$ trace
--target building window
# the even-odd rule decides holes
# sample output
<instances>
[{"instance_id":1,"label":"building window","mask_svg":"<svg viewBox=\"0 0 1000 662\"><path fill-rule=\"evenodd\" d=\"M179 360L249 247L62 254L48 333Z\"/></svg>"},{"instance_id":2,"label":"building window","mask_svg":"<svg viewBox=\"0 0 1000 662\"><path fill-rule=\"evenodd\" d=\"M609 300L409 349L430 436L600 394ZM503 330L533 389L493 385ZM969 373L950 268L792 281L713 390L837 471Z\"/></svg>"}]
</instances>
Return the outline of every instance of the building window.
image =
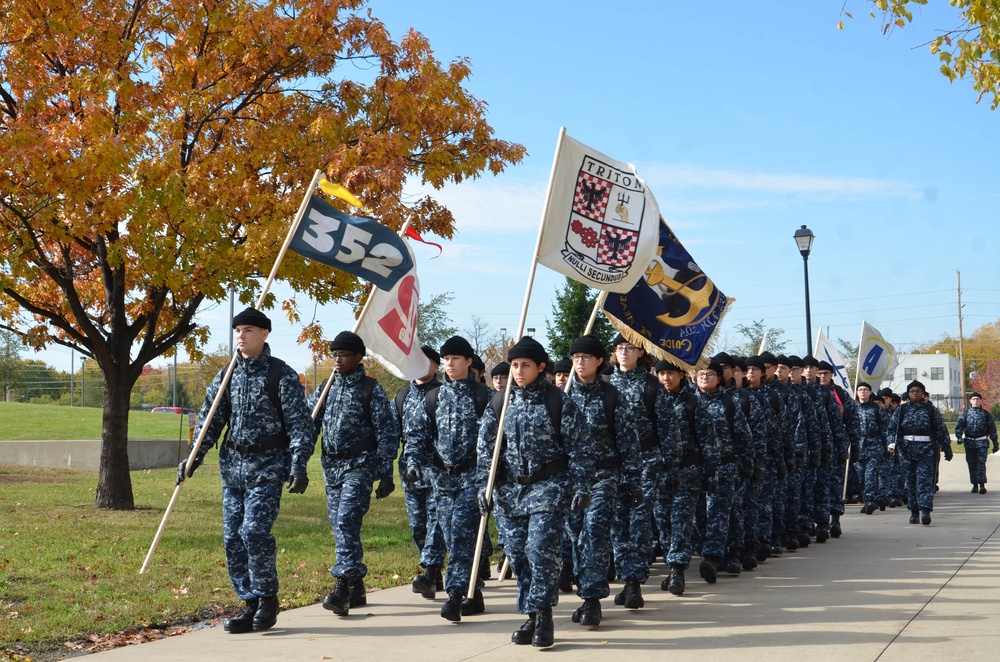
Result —
<instances>
[{"instance_id":1,"label":"building window","mask_svg":"<svg viewBox=\"0 0 1000 662\"><path fill-rule=\"evenodd\" d=\"M932 367L930 370L930 376L931 380L944 380L944 367Z\"/></svg>"},{"instance_id":2,"label":"building window","mask_svg":"<svg viewBox=\"0 0 1000 662\"><path fill-rule=\"evenodd\" d=\"M904 368L904 380L909 380L911 381L917 378L917 368Z\"/></svg>"}]
</instances>

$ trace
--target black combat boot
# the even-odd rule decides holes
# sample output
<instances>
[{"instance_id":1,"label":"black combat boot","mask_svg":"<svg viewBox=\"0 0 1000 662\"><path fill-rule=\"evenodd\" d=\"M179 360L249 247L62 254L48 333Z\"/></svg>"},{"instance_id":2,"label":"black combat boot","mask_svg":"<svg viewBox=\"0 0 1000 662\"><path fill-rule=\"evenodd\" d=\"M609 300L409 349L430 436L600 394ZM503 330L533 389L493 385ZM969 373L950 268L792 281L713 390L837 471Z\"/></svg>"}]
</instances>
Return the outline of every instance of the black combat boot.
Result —
<instances>
[{"instance_id":1,"label":"black combat boot","mask_svg":"<svg viewBox=\"0 0 1000 662\"><path fill-rule=\"evenodd\" d=\"M568 560L564 560L560 575L559 584L559 591L570 593L573 592L574 570L572 561Z\"/></svg>"},{"instance_id":2,"label":"black combat boot","mask_svg":"<svg viewBox=\"0 0 1000 662\"><path fill-rule=\"evenodd\" d=\"M784 544L785 549L789 551L795 551L799 548L798 537L795 535L790 534L786 534Z\"/></svg>"},{"instance_id":3,"label":"black combat boot","mask_svg":"<svg viewBox=\"0 0 1000 662\"><path fill-rule=\"evenodd\" d=\"M893 496L889 502L889 507L894 508L899 507L903 505L903 501L897 496Z\"/></svg>"},{"instance_id":4,"label":"black combat boot","mask_svg":"<svg viewBox=\"0 0 1000 662\"><path fill-rule=\"evenodd\" d=\"M869 501L864 504L862 511L865 514L869 515L873 514L876 508L876 503Z\"/></svg>"},{"instance_id":5,"label":"black combat boot","mask_svg":"<svg viewBox=\"0 0 1000 662\"><path fill-rule=\"evenodd\" d=\"M931 522L931 511L926 509L921 510L921 516L920 520L922 525L929 525Z\"/></svg>"},{"instance_id":6,"label":"black combat boot","mask_svg":"<svg viewBox=\"0 0 1000 662\"><path fill-rule=\"evenodd\" d=\"M463 599L461 612L462 616L469 616L484 613L485 609L484 600L482 592L479 588L476 588L472 599L466 598Z\"/></svg>"},{"instance_id":7,"label":"black combat boot","mask_svg":"<svg viewBox=\"0 0 1000 662\"><path fill-rule=\"evenodd\" d=\"M276 622L279 609L279 602L276 596L264 596L259 599L259 605L252 621L252 629L255 631L262 631L273 627Z\"/></svg>"},{"instance_id":8,"label":"black combat boot","mask_svg":"<svg viewBox=\"0 0 1000 662\"><path fill-rule=\"evenodd\" d=\"M223 623L223 627L225 631L233 634L244 633L252 631L254 617L258 609L259 603L258 598L251 598L246 600L245 607L242 611L232 618L224 619Z\"/></svg>"},{"instance_id":9,"label":"black combat boot","mask_svg":"<svg viewBox=\"0 0 1000 662\"><path fill-rule=\"evenodd\" d=\"M491 565L490 561L488 557L482 556L480 560L478 572L478 581L484 582L492 578Z\"/></svg>"},{"instance_id":10,"label":"black combat boot","mask_svg":"<svg viewBox=\"0 0 1000 662\"><path fill-rule=\"evenodd\" d=\"M586 599L583 605L579 610L579 623L584 626L595 627L600 624L602 617L602 611L599 599Z\"/></svg>"},{"instance_id":11,"label":"black combat boot","mask_svg":"<svg viewBox=\"0 0 1000 662\"><path fill-rule=\"evenodd\" d=\"M876 504L880 512L884 512L888 504L887 499L880 497L876 500Z\"/></svg>"},{"instance_id":12,"label":"black combat boot","mask_svg":"<svg viewBox=\"0 0 1000 662\"><path fill-rule=\"evenodd\" d=\"M641 592L641 587L639 581L635 579L626 580L625 590L624 607L628 609L638 609L644 607L644 599Z\"/></svg>"},{"instance_id":13,"label":"black combat boot","mask_svg":"<svg viewBox=\"0 0 1000 662\"><path fill-rule=\"evenodd\" d=\"M724 569L728 574L739 575L742 569L741 562L742 550L739 548L730 548L729 552L725 558Z\"/></svg>"},{"instance_id":14,"label":"black combat boot","mask_svg":"<svg viewBox=\"0 0 1000 662\"><path fill-rule=\"evenodd\" d=\"M984 483L980 483L979 488L979 494L987 494L987 490Z\"/></svg>"},{"instance_id":15,"label":"black combat boot","mask_svg":"<svg viewBox=\"0 0 1000 662\"><path fill-rule=\"evenodd\" d=\"M684 593L685 583L684 569L678 566L671 566L669 577L661 583L661 589L669 591L673 595L679 596Z\"/></svg>"},{"instance_id":16,"label":"black combat boot","mask_svg":"<svg viewBox=\"0 0 1000 662\"><path fill-rule=\"evenodd\" d=\"M809 534L806 532L802 532L798 534L798 543L800 548L804 548L809 546L810 542L811 542Z\"/></svg>"},{"instance_id":17,"label":"black combat boot","mask_svg":"<svg viewBox=\"0 0 1000 662\"><path fill-rule=\"evenodd\" d=\"M699 568L700 575L707 583L712 584L716 583L717 579L717 566L714 558L704 557L701 562Z\"/></svg>"},{"instance_id":18,"label":"black combat boot","mask_svg":"<svg viewBox=\"0 0 1000 662\"><path fill-rule=\"evenodd\" d=\"M415 576L412 581L412 591L419 594L426 599L433 600L436 596L436 591L440 589L439 585L442 581L440 566L429 566L425 568L423 573Z\"/></svg>"},{"instance_id":19,"label":"black combat boot","mask_svg":"<svg viewBox=\"0 0 1000 662\"><path fill-rule=\"evenodd\" d=\"M322 604L323 608L331 611L340 616L346 616L349 614L350 602L350 591L349 582L346 578L338 577L335 584L333 591L327 595Z\"/></svg>"},{"instance_id":20,"label":"black combat boot","mask_svg":"<svg viewBox=\"0 0 1000 662\"><path fill-rule=\"evenodd\" d=\"M460 622L462 615L462 606L463 596L461 592L452 590L448 592L448 599L441 608L441 616L447 620L453 622Z\"/></svg>"},{"instance_id":21,"label":"black combat boot","mask_svg":"<svg viewBox=\"0 0 1000 662\"><path fill-rule=\"evenodd\" d=\"M911 509L911 514L909 520L909 524L918 524L920 515L919 510L915 510Z\"/></svg>"},{"instance_id":22,"label":"black combat boot","mask_svg":"<svg viewBox=\"0 0 1000 662\"><path fill-rule=\"evenodd\" d=\"M535 625L531 643L535 647L539 647L543 648L552 646L554 642L554 627L552 617L552 611L551 607L542 607L536 612Z\"/></svg>"},{"instance_id":23,"label":"black combat boot","mask_svg":"<svg viewBox=\"0 0 1000 662\"><path fill-rule=\"evenodd\" d=\"M828 526L824 524L818 526L816 533L816 543L825 543L830 537L830 532Z\"/></svg>"},{"instance_id":24,"label":"black combat boot","mask_svg":"<svg viewBox=\"0 0 1000 662\"><path fill-rule=\"evenodd\" d=\"M836 513L831 515L831 519L830 536L834 538L838 538L842 535L842 530L840 520L840 513Z\"/></svg>"},{"instance_id":25,"label":"black combat boot","mask_svg":"<svg viewBox=\"0 0 1000 662\"><path fill-rule=\"evenodd\" d=\"M756 552L757 544L752 544L745 548L742 555L742 566L743 570L750 571L754 570L758 564Z\"/></svg>"},{"instance_id":26,"label":"black combat boot","mask_svg":"<svg viewBox=\"0 0 1000 662\"><path fill-rule=\"evenodd\" d=\"M978 484L974 483L972 485L971 493L974 494L978 493L979 489L978 488Z\"/></svg>"},{"instance_id":27,"label":"black combat boot","mask_svg":"<svg viewBox=\"0 0 1000 662\"><path fill-rule=\"evenodd\" d=\"M526 645L531 644L535 628L536 614L532 612L528 614L528 618L525 622L519 629L512 633L511 642L517 645Z\"/></svg>"},{"instance_id":28,"label":"black combat boot","mask_svg":"<svg viewBox=\"0 0 1000 662\"><path fill-rule=\"evenodd\" d=\"M349 591L349 607L354 608L360 606L365 606L367 603L366 594L366 590L363 579L359 578L357 579L350 580Z\"/></svg>"},{"instance_id":29,"label":"black combat boot","mask_svg":"<svg viewBox=\"0 0 1000 662\"><path fill-rule=\"evenodd\" d=\"M771 555L771 545L768 541L763 543L759 543L756 550L755 557L758 563L762 563L766 561Z\"/></svg>"}]
</instances>

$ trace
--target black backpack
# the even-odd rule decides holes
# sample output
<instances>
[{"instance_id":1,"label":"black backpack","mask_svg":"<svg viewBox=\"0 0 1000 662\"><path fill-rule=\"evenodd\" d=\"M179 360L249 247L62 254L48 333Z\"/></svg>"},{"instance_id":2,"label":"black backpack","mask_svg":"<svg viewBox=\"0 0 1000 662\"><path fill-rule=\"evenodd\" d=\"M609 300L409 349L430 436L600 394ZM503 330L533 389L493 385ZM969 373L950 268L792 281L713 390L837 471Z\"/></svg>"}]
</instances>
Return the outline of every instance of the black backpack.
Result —
<instances>
[{"instance_id":1,"label":"black backpack","mask_svg":"<svg viewBox=\"0 0 1000 662\"><path fill-rule=\"evenodd\" d=\"M474 382L474 405L477 417L481 417L490 399L492 391L486 385L481 382ZM428 390L425 396L425 406L431 423L434 427L436 435L436 413L438 401L439 387Z\"/></svg>"},{"instance_id":2,"label":"black backpack","mask_svg":"<svg viewBox=\"0 0 1000 662\"><path fill-rule=\"evenodd\" d=\"M552 384L546 382L546 407L557 438L561 438L561 423L563 391ZM493 394L491 406L498 420L499 420L504 400L504 391L498 391ZM503 437L502 431L498 431L498 437Z\"/></svg>"},{"instance_id":3,"label":"black backpack","mask_svg":"<svg viewBox=\"0 0 1000 662\"><path fill-rule=\"evenodd\" d=\"M364 419L373 424L371 417L371 400L373 395L374 389L378 382L375 378L365 375L362 379L361 392L363 412ZM324 389L329 379L325 379L320 385L320 392ZM398 392L396 398L401 403ZM401 415L401 409L398 409L400 417Z\"/></svg>"},{"instance_id":4,"label":"black backpack","mask_svg":"<svg viewBox=\"0 0 1000 662\"><path fill-rule=\"evenodd\" d=\"M285 362L272 356L269 360L267 383L267 387L268 397L277 412L283 428L285 423L283 413L280 397L280 382ZM231 379L227 384L226 391L221 405L225 408L227 424L231 415Z\"/></svg>"}]
</instances>

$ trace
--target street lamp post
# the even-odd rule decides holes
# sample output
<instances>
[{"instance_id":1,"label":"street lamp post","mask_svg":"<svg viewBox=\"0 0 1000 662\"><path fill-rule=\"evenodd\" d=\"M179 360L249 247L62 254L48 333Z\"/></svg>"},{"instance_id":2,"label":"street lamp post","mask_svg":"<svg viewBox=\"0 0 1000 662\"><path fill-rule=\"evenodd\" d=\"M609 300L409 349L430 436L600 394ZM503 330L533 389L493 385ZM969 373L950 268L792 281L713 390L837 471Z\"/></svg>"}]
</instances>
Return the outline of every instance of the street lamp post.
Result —
<instances>
[{"instance_id":1,"label":"street lamp post","mask_svg":"<svg viewBox=\"0 0 1000 662\"><path fill-rule=\"evenodd\" d=\"M795 231L793 237L803 259L804 269L805 297L806 332L807 332L806 349L806 356L812 356L811 316L810 305L808 263L808 259L815 236L812 231L807 228L806 225L802 225L799 229Z\"/></svg>"}]
</instances>

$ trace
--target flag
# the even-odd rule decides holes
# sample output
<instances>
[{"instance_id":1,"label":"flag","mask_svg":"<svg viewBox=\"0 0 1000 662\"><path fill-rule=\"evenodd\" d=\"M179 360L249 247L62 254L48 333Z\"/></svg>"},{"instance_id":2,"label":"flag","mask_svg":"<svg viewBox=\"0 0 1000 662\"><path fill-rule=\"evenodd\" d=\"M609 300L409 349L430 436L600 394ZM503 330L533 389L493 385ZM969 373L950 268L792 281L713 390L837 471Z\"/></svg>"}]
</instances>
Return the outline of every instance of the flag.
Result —
<instances>
[{"instance_id":1,"label":"flag","mask_svg":"<svg viewBox=\"0 0 1000 662\"><path fill-rule=\"evenodd\" d=\"M366 313L360 321L357 333L365 340L367 353L384 365L391 373L402 379L413 380L427 375L431 368L430 361L421 349L417 332L419 317L419 284L414 265L390 290L375 289L371 294ZM410 246L404 240L403 245L411 265L415 264Z\"/></svg>"},{"instance_id":2,"label":"flag","mask_svg":"<svg viewBox=\"0 0 1000 662\"><path fill-rule=\"evenodd\" d=\"M733 299L727 298L701 269L661 218L659 226L659 241L653 256L645 265L644 276L627 294L609 294L604 305L604 311L610 322L627 340L646 349L650 354L688 369L694 368L709 348L714 334Z\"/></svg>"},{"instance_id":3,"label":"flag","mask_svg":"<svg viewBox=\"0 0 1000 662\"><path fill-rule=\"evenodd\" d=\"M337 210L313 192L303 217L293 237L290 248L301 255L367 280L381 290L392 290L402 278L413 270L414 263L412 255L404 239L388 228L371 219L355 217Z\"/></svg>"},{"instance_id":4,"label":"flag","mask_svg":"<svg viewBox=\"0 0 1000 662\"><path fill-rule=\"evenodd\" d=\"M821 326L816 342L814 355L817 360L829 362L833 368L833 379L835 383L839 385L849 393L851 393L850 383L846 369L845 363L839 352L830 341L823 334Z\"/></svg>"},{"instance_id":5,"label":"flag","mask_svg":"<svg viewBox=\"0 0 1000 662\"><path fill-rule=\"evenodd\" d=\"M769 330L766 329L761 340L758 352L758 356L769 350L768 335Z\"/></svg>"},{"instance_id":6,"label":"flag","mask_svg":"<svg viewBox=\"0 0 1000 662\"><path fill-rule=\"evenodd\" d=\"M369 209L365 207L361 201L343 186L323 178L320 180L319 185L324 192L347 202L353 206L359 208L367 214L373 213Z\"/></svg>"},{"instance_id":7,"label":"flag","mask_svg":"<svg viewBox=\"0 0 1000 662\"><path fill-rule=\"evenodd\" d=\"M634 165L614 160L562 133L549 185L550 190L543 215L538 262L556 271L596 289L626 294L641 278L643 271L655 253L659 209L656 201L643 180L637 176Z\"/></svg>"},{"instance_id":8,"label":"flag","mask_svg":"<svg viewBox=\"0 0 1000 662\"><path fill-rule=\"evenodd\" d=\"M898 362L898 358L893 346L887 343L879 331L863 320L861 338L859 346L857 380L867 382L874 392L878 390L883 380L890 379Z\"/></svg>"},{"instance_id":9,"label":"flag","mask_svg":"<svg viewBox=\"0 0 1000 662\"><path fill-rule=\"evenodd\" d=\"M435 259L443 253L443 247L439 244L425 240L417 231L409 227L407 227L405 232L406 236L428 245L438 248L439 252L438 255L429 259Z\"/></svg>"}]
</instances>

